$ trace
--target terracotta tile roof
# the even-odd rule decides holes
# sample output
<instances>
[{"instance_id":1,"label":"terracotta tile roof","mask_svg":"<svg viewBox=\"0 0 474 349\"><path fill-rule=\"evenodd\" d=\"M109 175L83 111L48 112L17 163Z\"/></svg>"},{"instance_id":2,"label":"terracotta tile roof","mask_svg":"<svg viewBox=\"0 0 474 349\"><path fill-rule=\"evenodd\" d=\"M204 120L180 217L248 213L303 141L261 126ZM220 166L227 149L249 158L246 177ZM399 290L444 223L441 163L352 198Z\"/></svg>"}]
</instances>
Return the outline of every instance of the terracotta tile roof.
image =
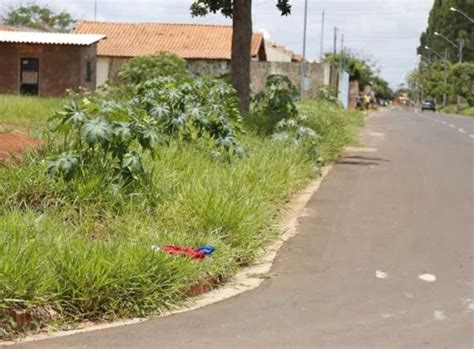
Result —
<instances>
[{"instance_id":1,"label":"terracotta tile roof","mask_svg":"<svg viewBox=\"0 0 474 349\"><path fill-rule=\"evenodd\" d=\"M7 25L2 23L0 23L0 31L17 31L18 29L12 26Z\"/></svg>"},{"instance_id":2,"label":"terracotta tile roof","mask_svg":"<svg viewBox=\"0 0 474 349\"><path fill-rule=\"evenodd\" d=\"M75 29L75 33L90 33L106 35L107 39L98 43L97 50L97 56L131 57L150 54L154 54L164 51L174 53L185 59L209 59L230 60L231 56L232 26L216 25L177 24L155 23L121 23L86 21L81 21ZM263 44L263 36L260 32L253 34L251 52L252 56L257 56Z\"/></svg>"}]
</instances>

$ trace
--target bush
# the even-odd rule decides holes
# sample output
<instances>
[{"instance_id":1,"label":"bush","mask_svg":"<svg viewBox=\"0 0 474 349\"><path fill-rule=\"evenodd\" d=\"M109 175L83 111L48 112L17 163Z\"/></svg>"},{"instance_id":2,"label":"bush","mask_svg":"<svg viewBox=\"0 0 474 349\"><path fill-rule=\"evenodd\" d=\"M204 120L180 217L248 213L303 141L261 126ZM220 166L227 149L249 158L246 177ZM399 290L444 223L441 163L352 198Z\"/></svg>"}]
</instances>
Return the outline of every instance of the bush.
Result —
<instances>
[{"instance_id":1,"label":"bush","mask_svg":"<svg viewBox=\"0 0 474 349\"><path fill-rule=\"evenodd\" d=\"M118 73L118 78L125 84L137 85L146 81L162 77L172 77L178 81L187 81L191 79L191 75L187 68L186 61L174 54L165 52L162 52L157 55L140 56L132 58L129 62L122 67Z\"/></svg>"},{"instance_id":2,"label":"bush","mask_svg":"<svg viewBox=\"0 0 474 349\"><path fill-rule=\"evenodd\" d=\"M260 133L269 134L273 133L278 122L285 119L295 118L298 114L296 104L298 100L298 94L296 89L290 80L285 75L269 75L267 78L265 89L255 95L252 100L251 109L251 114L248 121L250 125Z\"/></svg>"},{"instance_id":3,"label":"bush","mask_svg":"<svg viewBox=\"0 0 474 349\"><path fill-rule=\"evenodd\" d=\"M97 99L91 96L80 100L73 100L52 120L57 122L53 129L61 136L62 154L50 161L47 169L49 174L69 180L76 174L83 176L89 176L99 169L105 182L119 185L128 184L149 174L144 167L142 158L144 152L149 152L153 156L157 155L159 145L168 144L170 137L191 143L201 139L212 148L214 156L222 156L229 162L233 156L241 156L245 154L243 147L238 143L237 134L241 120L233 90L230 86L221 81L209 79L197 79L191 83L181 84L172 77L149 80L136 86L134 97L128 100L117 102Z\"/></svg>"}]
</instances>

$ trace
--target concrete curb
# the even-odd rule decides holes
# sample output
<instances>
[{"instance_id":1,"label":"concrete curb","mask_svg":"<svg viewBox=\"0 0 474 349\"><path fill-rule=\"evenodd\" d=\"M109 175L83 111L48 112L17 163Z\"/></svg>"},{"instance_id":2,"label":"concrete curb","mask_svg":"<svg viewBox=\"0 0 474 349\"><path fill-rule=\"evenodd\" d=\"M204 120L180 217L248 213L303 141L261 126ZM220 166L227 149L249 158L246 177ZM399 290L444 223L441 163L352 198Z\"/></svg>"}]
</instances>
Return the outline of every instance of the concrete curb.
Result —
<instances>
[{"instance_id":1,"label":"concrete curb","mask_svg":"<svg viewBox=\"0 0 474 349\"><path fill-rule=\"evenodd\" d=\"M82 323L83 328L67 331L61 331L46 333L42 333L24 338L17 341L0 342L0 346L22 343L72 335L82 333L101 330L123 326L127 326L154 319L161 318L198 309L215 303L223 301L259 287L265 279L268 272L270 272L277 254L286 241L298 233L298 220L304 213L304 209L311 198L318 190L326 177L332 168L332 164L322 168L321 176L313 180L306 188L294 195L293 199L285 206L278 228L282 231L282 235L263 250L261 255L253 265L242 269L227 282L219 287L195 297L191 298L182 305L179 309L168 311L158 316L152 316L148 318L139 318L115 321L110 323L100 324Z\"/></svg>"}]
</instances>

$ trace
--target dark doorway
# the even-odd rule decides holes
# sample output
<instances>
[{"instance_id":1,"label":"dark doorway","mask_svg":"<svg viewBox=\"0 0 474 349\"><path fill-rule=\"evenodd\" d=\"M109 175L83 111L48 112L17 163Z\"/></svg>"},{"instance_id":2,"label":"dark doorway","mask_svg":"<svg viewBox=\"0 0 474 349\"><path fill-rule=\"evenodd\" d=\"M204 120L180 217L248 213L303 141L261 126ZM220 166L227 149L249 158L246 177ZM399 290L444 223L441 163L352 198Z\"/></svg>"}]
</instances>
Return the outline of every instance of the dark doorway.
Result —
<instances>
[{"instance_id":1,"label":"dark doorway","mask_svg":"<svg viewBox=\"0 0 474 349\"><path fill-rule=\"evenodd\" d=\"M21 58L21 63L20 61L21 66L20 87L20 94L27 95L38 95L39 85L39 59L35 58Z\"/></svg>"}]
</instances>

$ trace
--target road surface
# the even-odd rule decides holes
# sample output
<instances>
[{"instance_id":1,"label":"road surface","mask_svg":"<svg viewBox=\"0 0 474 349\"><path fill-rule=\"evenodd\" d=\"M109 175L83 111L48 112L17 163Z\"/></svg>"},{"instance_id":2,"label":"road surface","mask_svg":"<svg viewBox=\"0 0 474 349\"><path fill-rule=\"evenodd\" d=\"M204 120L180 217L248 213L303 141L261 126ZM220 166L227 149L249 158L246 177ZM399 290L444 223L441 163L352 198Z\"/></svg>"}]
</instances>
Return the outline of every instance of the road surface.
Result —
<instances>
[{"instance_id":1,"label":"road surface","mask_svg":"<svg viewBox=\"0 0 474 349\"><path fill-rule=\"evenodd\" d=\"M354 149L336 165L307 207L305 216L300 219L300 232L285 245L276 260L272 276L259 288L232 299L190 312L134 325L18 345L18 348L336 348L473 348L474 310L473 240L474 228L474 119L429 113L388 111L370 116L362 133L362 148Z\"/></svg>"}]
</instances>

